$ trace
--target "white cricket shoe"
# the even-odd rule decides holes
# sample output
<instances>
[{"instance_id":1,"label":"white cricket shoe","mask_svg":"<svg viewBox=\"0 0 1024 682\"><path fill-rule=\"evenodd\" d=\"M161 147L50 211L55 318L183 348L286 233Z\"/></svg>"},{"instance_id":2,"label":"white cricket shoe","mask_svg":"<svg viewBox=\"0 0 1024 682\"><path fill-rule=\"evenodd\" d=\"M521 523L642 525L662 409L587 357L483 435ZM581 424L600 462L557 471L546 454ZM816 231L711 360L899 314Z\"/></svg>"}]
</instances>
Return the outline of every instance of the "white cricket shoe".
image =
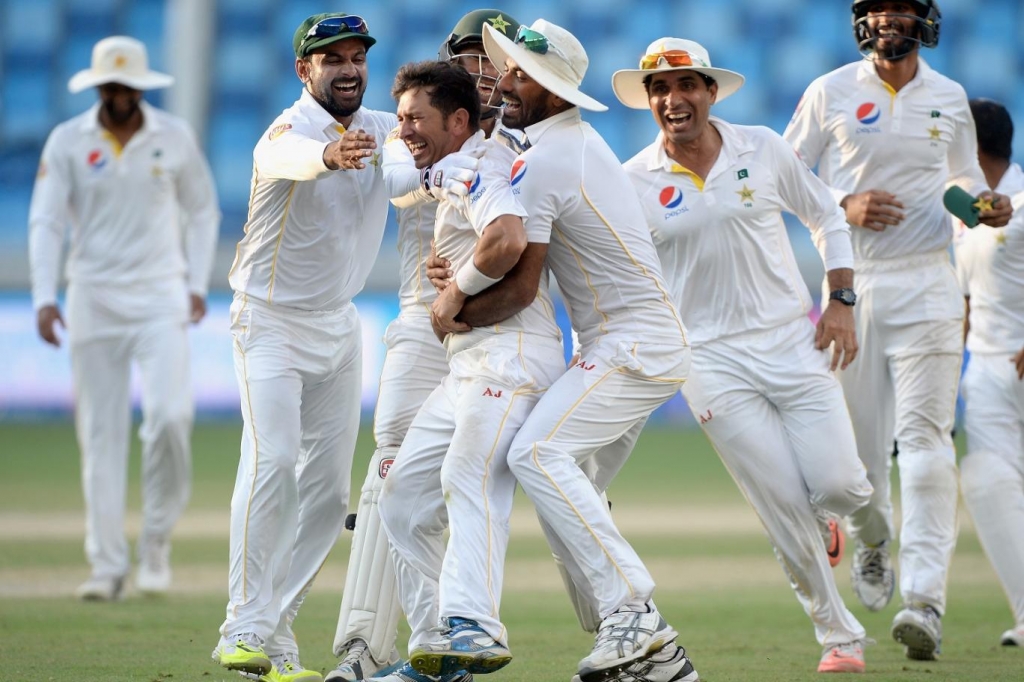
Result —
<instances>
[{"instance_id":1,"label":"white cricket shoe","mask_svg":"<svg viewBox=\"0 0 1024 682\"><path fill-rule=\"evenodd\" d=\"M87 601L119 601L123 596L124 576L103 578L93 576L83 583L75 591L75 597L80 600Z\"/></svg>"},{"instance_id":2,"label":"white cricket shoe","mask_svg":"<svg viewBox=\"0 0 1024 682\"><path fill-rule=\"evenodd\" d=\"M661 616L655 608L647 612L620 610L603 619L597 633L591 654L580 661L578 671L581 682L600 682L631 664L643 661L675 640L678 634Z\"/></svg>"},{"instance_id":3,"label":"white cricket shoe","mask_svg":"<svg viewBox=\"0 0 1024 682\"><path fill-rule=\"evenodd\" d=\"M361 639L355 639L350 643L345 655L334 670L328 673L324 678L325 682L356 682L379 675L386 675L392 671L400 659L397 649L393 648L388 660L381 664L377 663L373 658L365 641Z\"/></svg>"},{"instance_id":4,"label":"white cricket shoe","mask_svg":"<svg viewBox=\"0 0 1024 682\"><path fill-rule=\"evenodd\" d=\"M688 657L684 648L673 643L665 647L648 658L630 665L607 678L608 682L699 682L699 676ZM572 682L582 682L578 674L573 676Z\"/></svg>"},{"instance_id":5,"label":"white cricket shoe","mask_svg":"<svg viewBox=\"0 0 1024 682\"><path fill-rule=\"evenodd\" d=\"M1002 646L1013 646L1024 647L1024 625L1019 625L1013 629L1008 630L1002 634L1000 642Z\"/></svg>"},{"instance_id":6,"label":"white cricket shoe","mask_svg":"<svg viewBox=\"0 0 1024 682\"><path fill-rule=\"evenodd\" d=\"M885 541L874 547L862 543L858 541L851 568L851 580L854 591L860 602L871 611L879 611L889 603L893 595L895 586L895 573L893 569L889 551L889 542Z\"/></svg>"},{"instance_id":7,"label":"white cricket shoe","mask_svg":"<svg viewBox=\"0 0 1024 682\"><path fill-rule=\"evenodd\" d=\"M903 606L894 619L891 631L892 637L898 642L904 645L907 658L914 660L935 660L941 649L942 627L940 616L934 608L928 605L917 603Z\"/></svg>"},{"instance_id":8,"label":"white cricket shoe","mask_svg":"<svg viewBox=\"0 0 1024 682\"><path fill-rule=\"evenodd\" d=\"M169 590L172 577L170 565L170 543L166 540L158 541L153 539L140 553L140 561L135 579L136 587L140 592L148 594L163 594Z\"/></svg>"}]
</instances>

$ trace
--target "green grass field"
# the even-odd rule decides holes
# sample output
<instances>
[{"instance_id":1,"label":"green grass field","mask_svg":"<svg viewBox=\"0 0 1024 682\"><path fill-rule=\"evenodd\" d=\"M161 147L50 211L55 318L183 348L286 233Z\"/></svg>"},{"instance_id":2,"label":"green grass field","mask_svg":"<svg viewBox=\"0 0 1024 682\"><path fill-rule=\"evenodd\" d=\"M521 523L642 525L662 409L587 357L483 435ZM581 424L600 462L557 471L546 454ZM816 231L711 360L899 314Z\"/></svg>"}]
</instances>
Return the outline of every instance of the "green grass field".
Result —
<instances>
[{"instance_id":1,"label":"green grass field","mask_svg":"<svg viewBox=\"0 0 1024 682\"><path fill-rule=\"evenodd\" d=\"M226 605L228 505L237 461L239 425L199 425L194 438L194 491L192 503L174 538L175 586L166 598L144 598L132 593L117 604L82 604L71 598L72 590L89 574L82 553L81 496L74 434L69 425L0 425L0 667L0 681L235 681L241 678L221 670L209 658ZM615 516L658 580L657 600L706 682L808 680L821 677L814 671L820 654L810 623L792 594L755 517L698 431L649 430L610 493ZM963 513L962 530L951 575L943 657L937 663L908 662L887 632L898 605L871 614L857 603L849 587L847 558L837 570L837 579L849 606L879 643L866 651L872 681L1024 680L1024 650L997 646L999 634L1013 624L1006 600ZM580 631L526 499L517 500L502 609L516 660L491 678L496 682L568 682L592 640ZM343 535L295 623L306 667L326 670L336 665L331 649L350 539ZM138 531L137 443L129 499L131 539ZM357 448L357 490L372 445L365 432Z\"/></svg>"}]
</instances>

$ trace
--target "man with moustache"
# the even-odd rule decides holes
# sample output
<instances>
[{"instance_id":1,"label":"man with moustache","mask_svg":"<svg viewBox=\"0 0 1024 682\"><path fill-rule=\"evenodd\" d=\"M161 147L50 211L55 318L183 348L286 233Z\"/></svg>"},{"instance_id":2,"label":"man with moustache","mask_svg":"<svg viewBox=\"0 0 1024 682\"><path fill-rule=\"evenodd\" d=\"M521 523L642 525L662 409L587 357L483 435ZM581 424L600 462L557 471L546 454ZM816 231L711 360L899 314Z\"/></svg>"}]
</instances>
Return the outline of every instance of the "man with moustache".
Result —
<instances>
[{"instance_id":1,"label":"man with moustache","mask_svg":"<svg viewBox=\"0 0 1024 682\"><path fill-rule=\"evenodd\" d=\"M865 629L845 606L837 588L819 523L822 509L844 516L866 503L871 494L840 385L831 371L854 360L857 348L854 332L852 249L845 217L824 183L806 168L779 134L763 127L735 125L711 115L712 106L741 89L744 76L712 65L706 48L693 41L667 36L650 43L637 68L615 71L612 81L617 98L628 107L650 110L660 131L654 142L624 164L638 194L660 258L671 297L691 333L693 371L681 390L702 428L763 524L795 593L812 621L822 651L818 672L864 672ZM781 212L797 214L808 227L824 261L834 299L847 304L828 307L815 327L807 317L813 301L798 271ZM834 518L824 533L838 551L838 532Z\"/></svg>"},{"instance_id":2,"label":"man with moustache","mask_svg":"<svg viewBox=\"0 0 1024 682\"><path fill-rule=\"evenodd\" d=\"M551 386L528 417L508 450L509 468L565 549L558 554L575 584L596 606L598 624L594 648L577 666L581 682L596 682L619 674L643 677L654 672L655 657L666 659L656 666L658 678L690 681L699 678L682 648L674 644L677 634L651 602L655 583L640 559L616 528L601 493L622 466L650 413L678 391L690 368L685 328L668 296L655 249L635 193L621 191L630 186L627 175L606 143L581 117L580 108L603 112L608 108L579 90L589 60L582 44L567 30L540 18L510 39L485 26L484 46L489 58L504 71L498 85L505 104L503 124L524 131L532 146L513 162L510 185L529 214L525 221L529 232L547 235L536 253L522 255L520 266L534 258L546 260L558 283L580 343L580 360ZM505 281L466 301L449 332L500 321L509 302L536 294L536 284L511 272ZM593 483L580 466L606 455ZM443 633L442 642L458 643L459 632Z\"/></svg>"},{"instance_id":3,"label":"man with moustache","mask_svg":"<svg viewBox=\"0 0 1024 682\"><path fill-rule=\"evenodd\" d=\"M142 592L165 593L171 584L170 535L189 498L191 469L190 441L193 411L189 374L187 324L202 320L220 218L211 173L188 123L144 102L142 91L170 86L172 77L149 70L145 45L135 39L116 35L99 41L93 49L91 67L76 74L67 85L72 93L96 86L100 102L84 113L56 127L46 143L35 184L29 218L29 248L33 301L40 338L56 347L61 345L55 327L65 325L56 297L64 236L71 225L67 266L67 330L74 383L76 428L81 455L86 522L85 549L92 575L75 593L84 600L120 599L131 559L124 533L125 491L131 422L130 369L134 361L142 378L142 467L143 521L137 549L139 564L135 585Z\"/></svg>"},{"instance_id":4,"label":"man with moustache","mask_svg":"<svg viewBox=\"0 0 1024 682\"><path fill-rule=\"evenodd\" d=\"M978 163L975 127L963 87L931 69L919 55L919 46L937 46L942 17L935 0L855 0L852 6L854 34L866 59L840 68L815 80L808 88L783 136L831 188L851 227L858 300L854 310L860 357L840 375L861 458L875 492L868 504L850 515L849 532L857 542L850 574L855 594L872 611L886 607L896 584L888 548L894 532L889 480L893 438L898 442L903 527L900 539L900 590L904 605L894 618L891 633L910 659L931 660L939 653L949 564L955 544L958 485L955 455L951 435L962 354L963 299L948 254L953 229L941 199L948 182L986 200L980 221L996 228L1007 224L1013 210L1008 197L990 191Z\"/></svg>"},{"instance_id":5,"label":"man with moustache","mask_svg":"<svg viewBox=\"0 0 1024 682\"><path fill-rule=\"evenodd\" d=\"M291 625L313 580L341 532L349 497L351 466L359 422L361 378L361 330L352 299L362 288L380 246L389 204L378 152L397 117L361 107L367 81L367 50L376 42L362 17L334 13L312 15L294 33L295 72L304 86L300 99L273 122L255 147L249 218L228 279L235 292L231 313L235 365L244 423L239 466L231 505L229 603L213 658L226 668L288 682L318 682L321 674L302 668Z\"/></svg>"}]
</instances>

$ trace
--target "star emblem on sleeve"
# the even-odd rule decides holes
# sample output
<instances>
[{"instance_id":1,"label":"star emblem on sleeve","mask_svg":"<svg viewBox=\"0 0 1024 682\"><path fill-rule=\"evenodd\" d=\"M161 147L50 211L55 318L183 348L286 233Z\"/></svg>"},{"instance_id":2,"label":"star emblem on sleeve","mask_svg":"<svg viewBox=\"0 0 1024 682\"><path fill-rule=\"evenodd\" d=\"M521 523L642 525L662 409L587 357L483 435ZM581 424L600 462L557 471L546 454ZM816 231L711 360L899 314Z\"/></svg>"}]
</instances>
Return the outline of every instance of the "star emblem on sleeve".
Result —
<instances>
[{"instance_id":1,"label":"star emblem on sleeve","mask_svg":"<svg viewBox=\"0 0 1024 682\"><path fill-rule=\"evenodd\" d=\"M740 198L741 203L743 203L749 206L754 200L754 194L756 190L748 188L745 182L741 190L736 191Z\"/></svg>"},{"instance_id":2,"label":"star emblem on sleeve","mask_svg":"<svg viewBox=\"0 0 1024 682\"><path fill-rule=\"evenodd\" d=\"M375 167L379 168L381 164L381 154L377 152L373 152L369 161L369 164Z\"/></svg>"},{"instance_id":3,"label":"star emblem on sleeve","mask_svg":"<svg viewBox=\"0 0 1024 682\"><path fill-rule=\"evenodd\" d=\"M495 17L491 18L487 20L495 29L500 31L504 34L507 34L507 28L511 25L500 13Z\"/></svg>"}]
</instances>

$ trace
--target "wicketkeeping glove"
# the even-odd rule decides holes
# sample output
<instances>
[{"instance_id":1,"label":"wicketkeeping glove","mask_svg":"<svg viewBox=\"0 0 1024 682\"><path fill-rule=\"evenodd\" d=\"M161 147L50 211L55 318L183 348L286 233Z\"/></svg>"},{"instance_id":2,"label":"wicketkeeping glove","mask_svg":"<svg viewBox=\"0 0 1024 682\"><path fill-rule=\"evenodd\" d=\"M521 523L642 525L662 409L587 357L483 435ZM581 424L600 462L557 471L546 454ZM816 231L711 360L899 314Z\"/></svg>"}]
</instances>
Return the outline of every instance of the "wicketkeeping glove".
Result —
<instances>
[{"instance_id":1,"label":"wicketkeeping glove","mask_svg":"<svg viewBox=\"0 0 1024 682\"><path fill-rule=\"evenodd\" d=\"M472 183L476 176L483 149L475 149L471 152L455 152L446 156L425 170L424 175L424 187L435 198L439 200L451 199L467 196Z\"/></svg>"}]
</instances>

